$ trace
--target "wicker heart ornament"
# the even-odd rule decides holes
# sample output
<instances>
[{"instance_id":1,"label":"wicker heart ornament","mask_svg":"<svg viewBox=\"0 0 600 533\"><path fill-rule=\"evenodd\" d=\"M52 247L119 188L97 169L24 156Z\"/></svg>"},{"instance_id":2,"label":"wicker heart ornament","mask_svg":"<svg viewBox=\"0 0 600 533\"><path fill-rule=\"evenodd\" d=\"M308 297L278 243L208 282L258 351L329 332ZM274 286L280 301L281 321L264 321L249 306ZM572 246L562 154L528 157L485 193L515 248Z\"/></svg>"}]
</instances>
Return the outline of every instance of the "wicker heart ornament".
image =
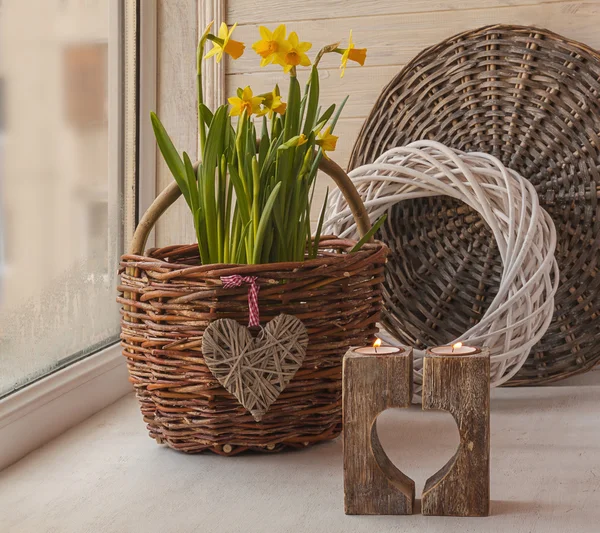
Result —
<instances>
[{"instance_id":1,"label":"wicker heart ornament","mask_svg":"<svg viewBox=\"0 0 600 533\"><path fill-rule=\"evenodd\" d=\"M296 317L285 314L281 314L268 323L260 332L257 337L253 338L248 328L231 319L219 319L209 325L203 334L202 349L205 363L220 384L236 398L252 415L256 422L260 421L271 405L279 396L302 365L305 357L308 343L308 335L302 322Z\"/></svg>"}]
</instances>

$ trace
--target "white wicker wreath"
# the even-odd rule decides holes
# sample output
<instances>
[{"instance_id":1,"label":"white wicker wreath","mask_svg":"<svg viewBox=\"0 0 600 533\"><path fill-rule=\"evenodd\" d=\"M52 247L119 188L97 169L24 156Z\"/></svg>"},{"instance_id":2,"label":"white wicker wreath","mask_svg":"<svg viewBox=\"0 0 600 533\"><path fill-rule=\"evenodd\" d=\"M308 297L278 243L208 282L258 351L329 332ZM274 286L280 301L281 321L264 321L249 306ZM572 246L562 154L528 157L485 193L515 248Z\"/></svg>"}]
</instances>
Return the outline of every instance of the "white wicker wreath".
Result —
<instances>
[{"instance_id":1,"label":"white wicker wreath","mask_svg":"<svg viewBox=\"0 0 600 533\"><path fill-rule=\"evenodd\" d=\"M552 319L555 295L559 281L558 268L554 255L556 244L556 231L550 216L540 205L534 186L514 171L507 168L496 158L484 153L467 153L449 148L438 142L422 140L386 152L373 163L356 168L349 174L364 202L372 223L396 203L406 199L445 195L460 200L478 212L488 224L496 240L503 264L503 271L497 295L480 321L454 341L489 347L491 355L491 386L497 386L509 380L523 365L532 347L541 339ZM326 215L325 231L344 237L356 237L356 227L351 213L342 195L337 189L331 196ZM415 350L414 371L415 393L419 394L422 382L422 363L423 351ZM392 344L400 344L388 332L382 331L380 336Z\"/></svg>"}]
</instances>

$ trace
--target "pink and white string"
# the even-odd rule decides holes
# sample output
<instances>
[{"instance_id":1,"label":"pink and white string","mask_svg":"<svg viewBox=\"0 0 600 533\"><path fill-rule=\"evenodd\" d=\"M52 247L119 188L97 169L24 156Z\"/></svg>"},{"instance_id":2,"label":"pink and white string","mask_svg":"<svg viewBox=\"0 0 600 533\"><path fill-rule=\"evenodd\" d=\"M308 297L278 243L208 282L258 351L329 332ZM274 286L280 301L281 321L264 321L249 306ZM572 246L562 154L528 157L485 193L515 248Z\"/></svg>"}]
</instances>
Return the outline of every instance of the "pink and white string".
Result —
<instances>
[{"instance_id":1,"label":"pink and white string","mask_svg":"<svg viewBox=\"0 0 600 533\"><path fill-rule=\"evenodd\" d=\"M244 283L249 284L248 293L249 321L248 327L260 326L260 318L258 302L258 295L260 288L257 282L257 277L253 276L229 275L231 276L223 276L220 278L224 288L232 288L241 287Z\"/></svg>"}]
</instances>

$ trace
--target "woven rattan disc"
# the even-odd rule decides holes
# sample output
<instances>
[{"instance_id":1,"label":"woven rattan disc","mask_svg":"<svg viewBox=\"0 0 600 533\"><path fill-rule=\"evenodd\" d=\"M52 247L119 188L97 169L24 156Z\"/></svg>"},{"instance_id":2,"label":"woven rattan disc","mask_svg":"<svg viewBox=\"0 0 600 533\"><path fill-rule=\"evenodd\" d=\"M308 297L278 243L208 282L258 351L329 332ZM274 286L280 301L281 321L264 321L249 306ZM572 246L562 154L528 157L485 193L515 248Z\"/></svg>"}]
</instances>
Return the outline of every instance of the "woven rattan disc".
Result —
<instances>
[{"instance_id":1,"label":"woven rattan disc","mask_svg":"<svg viewBox=\"0 0 600 533\"><path fill-rule=\"evenodd\" d=\"M600 360L600 170L600 54L586 46L542 29L510 26L492 26L462 33L422 52L399 73L383 91L363 127L352 153L350 169L373 161L388 149L422 139L436 140L456 149L489 153L536 185L541 204L554 220L558 235L556 254L561 278L555 301L554 318L545 336L532 350L528 359L511 384L545 383L590 369ZM416 295L405 299L406 312L401 320L409 320L414 339L405 340L420 346L445 343L478 322L492 302L502 274L502 262L490 230L477 212L460 202L444 197L407 200L394 206L382 237L395 249L390 267L402 270L426 267L429 275L416 286L405 286L406 280L394 278L399 285L388 289ZM458 276L451 257L467 258L472 267ZM448 319L438 319L435 309L444 294ZM447 295L447 286L452 285L457 289Z\"/></svg>"}]
</instances>

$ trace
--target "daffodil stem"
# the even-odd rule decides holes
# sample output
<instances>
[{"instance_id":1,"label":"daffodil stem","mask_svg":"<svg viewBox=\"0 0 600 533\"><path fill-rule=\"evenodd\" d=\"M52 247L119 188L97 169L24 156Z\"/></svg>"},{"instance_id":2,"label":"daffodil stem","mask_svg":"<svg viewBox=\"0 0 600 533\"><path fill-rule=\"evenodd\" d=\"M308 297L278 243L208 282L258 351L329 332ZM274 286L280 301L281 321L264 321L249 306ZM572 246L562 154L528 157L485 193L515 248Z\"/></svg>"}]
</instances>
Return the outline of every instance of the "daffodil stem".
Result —
<instances>
[{"instance_id":1,"label":"daffodil stem","mask_svg":"<svg viewBox=\"0 0 600 533\"><path fill-rule=\"evenodd\" d=\"M321 49L315 58L313 65L314 67L318 67L319 64L324 54L324 49ZM307 84L308 86L308 83Z\"/></svg>"},{"instance_id":2,"label":"daffodil stem","mask_svg":"<svg viewBox=\"0 0 600 533\"><path fill-rule=\"evenodd\" d=\"M207 36L207 40L209 40L212 42L217 44L222 47L224 46L224 40L212 34L208 34Z\"/></svg>"},{"instance_id":3,"label":"daffodil stem","mask_svg":"<svg viewBox=\"0 0 600 533\"><path fill-rule=\"evenodd\" d=\"M260 214L260 207L259 203L260 197L260 173L258 165L258 162L254 156L251 162L251 166L253 182L253 192L252 215L253 222L254 240L257 236Z\"/></svg>"},{"instance_id":4,"label":"daffodil stem","mask_svg":"<svg viewBox=\"0 0 600 533\"><path fill-rule=\"evenodd\" d=\"M314 63L313 62L314 67L318 67L319 63L323 56L327 53L336 52L342 54L344 51L338 48L339 42L331 44L324 47L320 50L315 58Z\"/></svg>"}]
</instances>

